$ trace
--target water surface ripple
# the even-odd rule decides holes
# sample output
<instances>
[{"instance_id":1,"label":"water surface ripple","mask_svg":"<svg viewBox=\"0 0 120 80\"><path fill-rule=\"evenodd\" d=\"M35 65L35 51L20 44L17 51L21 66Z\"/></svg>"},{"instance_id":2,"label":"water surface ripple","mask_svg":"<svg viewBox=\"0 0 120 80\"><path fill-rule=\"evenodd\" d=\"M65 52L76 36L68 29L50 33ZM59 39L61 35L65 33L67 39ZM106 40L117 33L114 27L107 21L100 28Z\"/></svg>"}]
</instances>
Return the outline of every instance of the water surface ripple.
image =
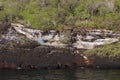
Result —
<instances>
[{"instance_id":1,"label":"water surface ripple","mask_svg":"<svg viewBox=\"0 0 120 80\"><path fill-rule=\"evenodd\" d=\"M91 69L59 69L57 70L0 70L0 80L120 80L120 70L107 70Z\"/></svg>"}]
</instances>

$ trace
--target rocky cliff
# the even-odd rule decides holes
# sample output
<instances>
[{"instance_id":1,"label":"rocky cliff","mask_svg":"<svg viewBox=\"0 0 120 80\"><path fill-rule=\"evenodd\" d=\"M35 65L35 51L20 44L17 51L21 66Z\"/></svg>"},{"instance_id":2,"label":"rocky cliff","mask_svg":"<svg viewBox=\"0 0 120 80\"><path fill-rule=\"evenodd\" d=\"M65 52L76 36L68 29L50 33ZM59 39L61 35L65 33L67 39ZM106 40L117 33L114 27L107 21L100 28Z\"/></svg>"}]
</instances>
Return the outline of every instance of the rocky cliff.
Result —
<instances>
[{"instance_id":1,"label":"rocky cliff","mask_svg":"<svg viewBox=\"0 0 120 80\"><path fill-rule=\"evenodd\" d=\"M65 47L67 48L53 46L47 45L42 45L38 42L34 40L27 38L26 36L15 31L11 25L2 25L0 28L0 64L0 68L3 69L37 69L46 68L44 69L53 68L57 68L74 67L85 67L102 68L120 68L120 63L119 61L120 57L118 56L111 59L112 58L106 57L102 57L94 55L92 55L88 56L84 54L85 49L79 49L71 47Z\"/></svg>"},{"instance_id":2,"label":"rocky cliff","mask_svg":"<svg viewBox=\"0 0 120 80\"><path fill-rule=\"evenodd\" d=\"M11 25L4 25L3 27L2 25L0 31L2 31L0 38L0 68L2 69L6 68L15 69L33 69L50 68L58 68L71 67L80 66L84 66L86 65L82 56L74 54L74 53L73 49L67 48L63 48L46 45L42 45L34 40L31 40L29 39L24 35L16 32ZM82 54L84 50L81 50L81 54Z\"/></svg>"}]
</instances>

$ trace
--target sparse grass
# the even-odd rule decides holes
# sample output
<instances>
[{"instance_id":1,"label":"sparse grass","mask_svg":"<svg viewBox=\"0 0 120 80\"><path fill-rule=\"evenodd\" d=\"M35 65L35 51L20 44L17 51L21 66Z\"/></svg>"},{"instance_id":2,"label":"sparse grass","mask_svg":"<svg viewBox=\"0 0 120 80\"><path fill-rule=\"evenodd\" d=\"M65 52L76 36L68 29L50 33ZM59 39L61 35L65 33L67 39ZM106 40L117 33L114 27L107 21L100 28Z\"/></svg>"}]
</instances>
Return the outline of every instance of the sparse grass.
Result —
<instances>
[{"instance_id":1,"label":"sparse grass","mask_svg":"<svg viewBox=\"0 0 120 80\"><path fill-rule=\"evenodd\" d=\"M93 54L103 57L114 57L120 55L120 42L118 42L116 43L107 45L97 48L89 50L88 50L84 53L87 55L95 55Z\"/></svg>"}]
</instances>

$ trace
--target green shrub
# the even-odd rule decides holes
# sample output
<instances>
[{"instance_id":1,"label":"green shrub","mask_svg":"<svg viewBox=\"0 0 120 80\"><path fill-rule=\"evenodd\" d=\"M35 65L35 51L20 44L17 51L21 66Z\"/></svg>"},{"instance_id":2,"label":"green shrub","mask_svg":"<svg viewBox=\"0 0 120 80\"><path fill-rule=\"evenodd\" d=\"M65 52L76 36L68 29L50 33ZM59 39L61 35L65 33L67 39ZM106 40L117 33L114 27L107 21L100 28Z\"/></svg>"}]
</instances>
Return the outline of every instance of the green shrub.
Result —
<instances>
[{"instance_id":1,"label":"green shrub","mask_svg":"<svg viewBox=\"0 0 120 80\"><path fill-rule=\"evenodd\" d=\"M83 26L81 27L103 28L107 29L118 30L120 26L119 24L120 12L120 1L118 0L0 0L0 5L4 6L3 7L3 10L0 10L0 20L3 20L5 15L9 15L8 16L9 21L14 22L19 22L19 20L23 21L23 22L32 26L32 28L46 28L50 27L52 28L56 28L64 26L70 26L74 27L75 26L79 27Z\"/></svg>"}]
</instances>

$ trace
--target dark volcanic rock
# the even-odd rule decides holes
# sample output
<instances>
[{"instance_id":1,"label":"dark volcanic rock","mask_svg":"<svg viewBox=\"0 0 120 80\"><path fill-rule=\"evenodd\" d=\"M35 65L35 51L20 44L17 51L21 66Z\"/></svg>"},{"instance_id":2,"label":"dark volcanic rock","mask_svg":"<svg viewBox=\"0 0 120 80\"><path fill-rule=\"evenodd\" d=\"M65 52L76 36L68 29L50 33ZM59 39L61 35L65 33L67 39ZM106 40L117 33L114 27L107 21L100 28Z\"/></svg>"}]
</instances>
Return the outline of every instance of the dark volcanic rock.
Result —
<instances>
[{"instance_id":1,"label":"dark volcanic rock","mask_svg":"<svg viewBox=\"0 0 120 80\"><path fill-rule=\"evenodd\" d=\"M46 46L41 46L31 49L15 48L8 49L3 52L0 52L0 68L16 68L20 67L24 69L31 69L38 68L36 69L45 68L61 68L68 67L79 66L83 66L85 65L84 60L82 57L77 55L73 54L72 53L69 49L62 49Z\"/></svg>"},{"instance_id":2,"label":"dark volcanic rock","mask_svg":"<svg viewBox=\"0 0 120 80\"><path fill-rule=\"evenodd\" d=\"M102 56L95 55L91 55L90 57L89 55L89 58L92 63L91 67L92 66L94 68L102 68L106 69L111 68L120 68L120 55L116 56L116 57Z\"/></svg>"}]
</instances>

